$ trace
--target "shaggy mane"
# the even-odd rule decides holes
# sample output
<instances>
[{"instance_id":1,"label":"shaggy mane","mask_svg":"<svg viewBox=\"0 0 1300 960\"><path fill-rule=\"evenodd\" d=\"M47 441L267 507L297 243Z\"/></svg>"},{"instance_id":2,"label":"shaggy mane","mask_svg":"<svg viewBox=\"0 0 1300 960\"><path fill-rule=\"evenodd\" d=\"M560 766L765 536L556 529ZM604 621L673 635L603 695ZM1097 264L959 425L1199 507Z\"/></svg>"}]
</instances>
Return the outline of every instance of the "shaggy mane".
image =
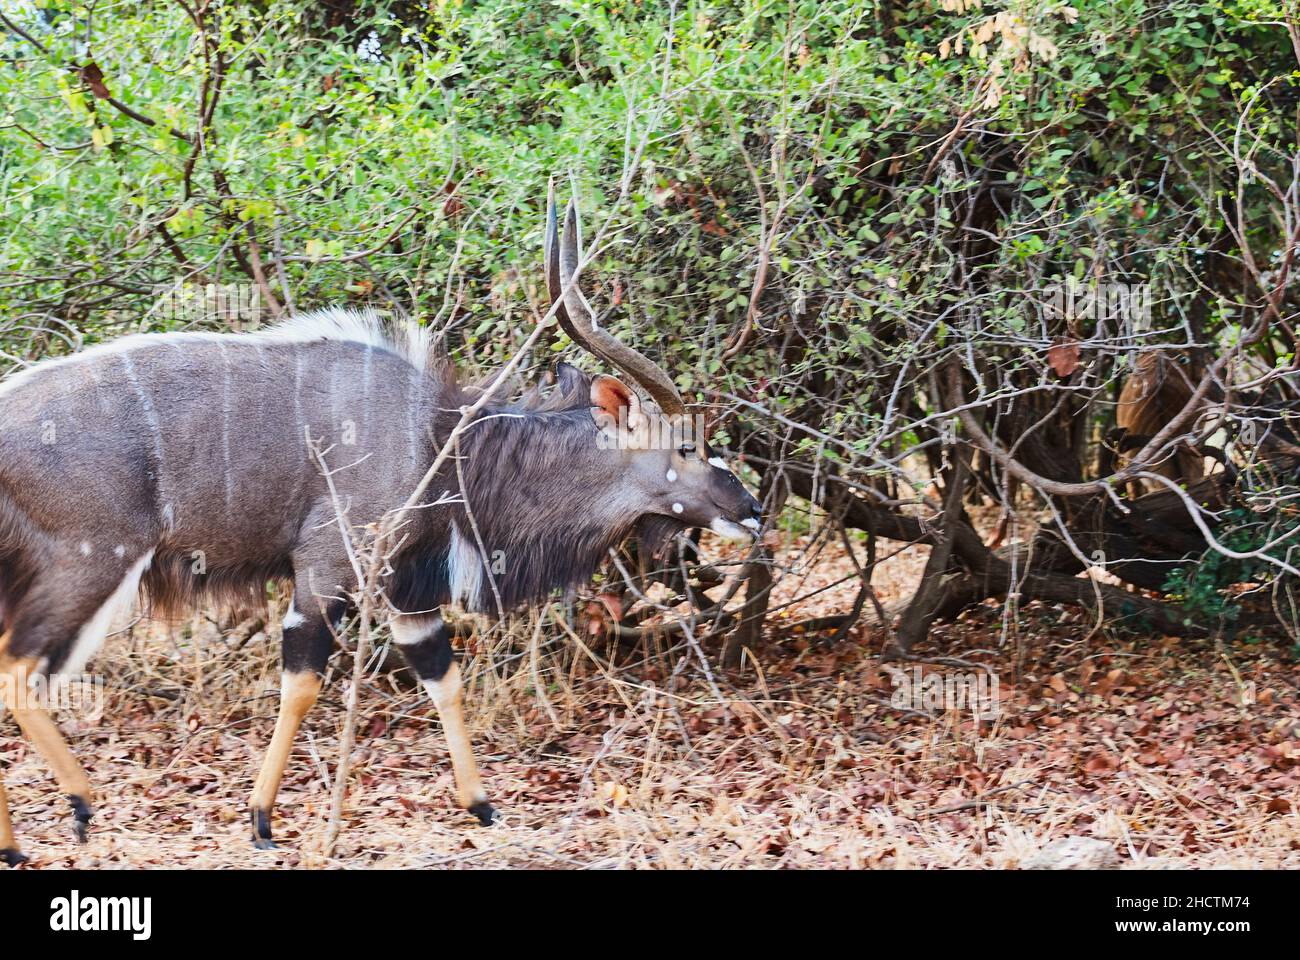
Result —
<instances>
[{"instance_id":1,"label":"shaggy mane","mask_svg":"<svg viewBox=\"0 0 1300 960\"><path fill-rule=\"evenodd\" d=\"M440 365L434 351L434 335L432 329L409 320L387 320L371 308L357 309L338 307L329 307L295 315L264 331L255 332L247 336L276 341L309 342L320 340L331 340L363 344L391 352L405 359L421 372L431 372Z\"/></svg>"}]
</instances>

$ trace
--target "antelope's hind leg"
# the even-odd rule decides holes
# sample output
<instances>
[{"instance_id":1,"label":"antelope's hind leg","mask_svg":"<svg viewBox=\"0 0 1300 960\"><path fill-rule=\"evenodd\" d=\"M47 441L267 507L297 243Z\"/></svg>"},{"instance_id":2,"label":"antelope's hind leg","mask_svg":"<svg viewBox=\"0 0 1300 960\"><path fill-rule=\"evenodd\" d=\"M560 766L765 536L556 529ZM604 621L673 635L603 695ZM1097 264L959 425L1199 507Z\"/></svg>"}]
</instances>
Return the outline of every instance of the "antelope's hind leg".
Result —
<instances>
[{"instance_id":1,"label":"antelope's hind leg","mask_svg":"<svg viewBox=\"0 0 1300 960\"><path fill-rule=\"evenodd\" d=\"M391 626L394 639L434 702L441 719L451 758L459 802L485 826L494 823L496 814L484 791L464 721L462 707L462 688L459 668L453 657L450 642L451 632L440 615L399 615L393 619Z\"/></svg>"},{"instance_id":2,"label":"antelope's hind leg","mask_svg":"<svg viewBox=\"0 0 1300 960\"><path fill-rule=\"evenodd\" d=\"M0 863L15 867L27 859L18 849L13 832L4 780L4 769L0 764ZM0 711L9 698L0 693ZM0 649L3 649L4 638L0 638Z\"/></svg>"},{"instance_id":3,"label":"antelope's hind leg","mask_svg":"<svg viewBox=\"0 0 1300 960\"><path fill-rule=\"evenodd\" d=\"M19 851L14 837L8 807L7 796L2 777L3 770L0 770L0 862L10 866L16 866L26 861L27 857Z\"/></svg>"},{"instance_id":4,"label":"antelope's hind leg","mask_svg":"<svg viewBox=\"0 0 1300 960\"><path fill-rule=\"evenodd\" d=\"M328 620L316 598L299 589L283 623L283 663L280 707L272 739L254 787L250 807L253 845L259 849L276 849L272 837L271 820L276 798L297 733L304 718L318 699L324 673L334 642L329 619L337 620L342 611L342 603L335 603Z\"/></svg>"},{"instance_id":5,"label":"antelope's hind leg","mask_svg":"<svg viewBox=\"0 0 1300 960\"><path fill-rule=\"evenodd\" d=\"M17 661L0 656L0 682L4 687L9 708L24 735L50 767L61 790L67 797L73 812L78 841L84 843L93 814L90 783L87 774L72 752L58 727L30 683L35 669L31 661Z\"/></svg>"},{"instance_id":6,"label":"antelope's hind leg","mask_svg":"<svg viewBox=\"0 0 1300 960\"><path fill-rule=\"evenodd\" d=\"M65 556L24 598L13 614L12 626L0 647L0 693L23 733L46 761L72 807L78 839L84 843L92 813L90 782L46 708L41 683L50 674L78 675L102 644L116 615L129 606L136 595L142 574L152 560L152 551L138 547L129 552L121 545L114 551L96 553L92 545L84 542ZM0 820L8 822L7 814L0 814Z\"/></svg>"},{"instance_id":7,"label":"antelope's hind leg","mask_svg":"<svg viewBox=\"0 0 1300 960\"><path fill-rule=\"evenodd\" d=\"M74 814L77 837L80 842L85 842L89 823L92 817L91 794L88 777L29 682L34 672L32 661L16 660L0 654L0 685L3 689L6 703L23 733L49 765L63 793L68 797ZM0 799L0 848L12 849L12 833L7 807L7 798Z\"/></svg>"}]
</instances>

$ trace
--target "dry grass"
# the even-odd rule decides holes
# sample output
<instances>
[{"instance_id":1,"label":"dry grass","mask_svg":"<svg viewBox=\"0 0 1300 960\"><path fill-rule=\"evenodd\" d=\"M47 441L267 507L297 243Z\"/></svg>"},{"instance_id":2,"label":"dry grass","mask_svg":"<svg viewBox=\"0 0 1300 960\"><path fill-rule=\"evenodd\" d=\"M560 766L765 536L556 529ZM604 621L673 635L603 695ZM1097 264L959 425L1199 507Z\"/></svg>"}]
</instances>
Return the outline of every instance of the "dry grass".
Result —
<instances>
[{"instance_id":1,"label":"dry grass","mask_svg":"<svg viewBox=\"0 0 1300 960\"><path fill-rule=\"evenodd\" d=\"M619 651L593 638L589 648L558 638L533 647L530 623L465 651L469 717L489 790L505 822L484 830L454 806L451 776L433 707L398 675L374 674L363 692L354 775L337 856L320 858L349 665L342 660L298 743L278 806L276 854L251 850L246 819L247 794L271 730L279 691L275 628L238 646L205 620L198 629L141 625L111 639L98 664L109 686L102 713L63 722L99 791L90 842L76 846L64 800L9 720L0 728L16 828L34 867L495 866L544 867L1014 867L1051 840L1074 833L1109 840L1127 866L1300 866L1300 745L1296 745L1298 668L1280 650L1094 636L1067 611L1030 607L1007 632L992 605L935 632L922 656L958 656L993 668L1001 683L1001 716L981 725L958 713L912 714L889 705L892 683L877 655L881 637L856 634L833 650L781 623L758 668L718 679L726 701L718 703L689 648L653 645ZM853 585L817 592L845 572L843 550L829 545L813 566L786 575L777 603L814 595L787 611L787 622L849 606ZM881 569L881 599L905 595L924 565L922 552L909 551Z\"/></svg>"}]
</instances>

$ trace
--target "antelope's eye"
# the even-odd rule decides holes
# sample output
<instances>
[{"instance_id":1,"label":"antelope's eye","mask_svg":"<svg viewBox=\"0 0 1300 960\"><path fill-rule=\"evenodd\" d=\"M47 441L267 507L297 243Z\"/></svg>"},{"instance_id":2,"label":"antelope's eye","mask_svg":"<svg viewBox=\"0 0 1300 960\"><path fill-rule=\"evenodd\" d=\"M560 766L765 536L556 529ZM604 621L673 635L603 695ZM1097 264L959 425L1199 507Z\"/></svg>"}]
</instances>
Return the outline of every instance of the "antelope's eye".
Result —
<instances>
[{"instance_id":1,"label":"antelope's eye","mask_svg":"<svg viewBox=\"0 0 1300 960\"><path fill-rule=\"evenodd\" d=\"M696 450L696 446L691 443L687 443L680 446L678 450L679 455L685 458L695 454Z\"/></svg>"}]
</instances>

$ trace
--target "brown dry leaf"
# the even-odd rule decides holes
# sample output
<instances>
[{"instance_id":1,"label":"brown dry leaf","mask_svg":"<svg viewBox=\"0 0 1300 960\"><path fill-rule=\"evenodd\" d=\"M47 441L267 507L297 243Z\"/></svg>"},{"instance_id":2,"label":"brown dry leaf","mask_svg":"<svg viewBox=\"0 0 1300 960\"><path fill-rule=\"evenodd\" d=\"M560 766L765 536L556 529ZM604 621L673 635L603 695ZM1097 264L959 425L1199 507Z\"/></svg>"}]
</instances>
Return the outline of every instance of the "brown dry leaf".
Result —
<instances>
[{"instance_id":1,"label":"brown dry leaf","mask_svg":"<svg viewBox=\"0 0 1300 960\"><path fill-rule=\"evenodd\" d=\"M1096 775L1110 772L1118 768L1119 764L1118 760L1104 750L1096 750L1083 765L1086 772Z\"/></svg>"},{"instance_id":2,"label":"brown dry leaf","mask_svg":"<svg viewBox=\"0 0 1300 960\"><path fill-rule=\"evenodd\" d=\"M108 99L111 95L104 81L102 71L97 64L92 61L80 68L80 77L97 99Z\"/></svg>"},{"instance_id":3,"label":"brown dry leaf","mask_svg":"<svg viewBox=\"0 0 1300 960\"><path fill-rule=\"evenodd\" d=\"M1077 340L1053 344L1047 351L1047 362L1058 376L1064 378L1070 376L1078 366L1080 350Z\"/></svg>"},{"instance_id":4,"label":"brown dry leaf","mask_svg":"<svg viewBox=\"0 0 1300 960\"><path fill-rule=\"evenodd\" d=\"M1111 693L1123 678L1123 671L1118 668L1109 671L1103 679L1097 682L1093 690L1096 695L1105 698L1109 697Z\"/></svg>"},{"instance_id":5,"label":"brown dry leaf","mask_svg":"<svg viewBox=\"0 0 1300 960\"><path fill-rule=\"evenodd\" d=\"M622 599L618 594L605 592L599 594L584 604L584 615L587 633L593 637L604 636L609 625L618 623L622 619L624 612Z\"/></svg>"},{"instance_id":6,"label":"brown dry leaf","mask_svg":"<svg viewBox=\"0 0 1300 960\"><path fill-rule=\"evenodd\" d=\"M629 794L626 788L620 783L611 780L603 783L600 789L600 801L616 808L624 807L628 802Z\"/></svg>"},{"instance_id":7,"label":"brown dry leaf","mask_svg":"<svg viewBox=\"0 0 1300 960\"><path fill-rule=\"evenodd\" d=\"M602 592L597 595L596 599L605 609L612 620L616 622L620 621L623 617L625 612L623 605L623 599L619 594L611 592Z\"/></svg>"},{"instance_id":8,"label":"brown dry leaf","mask_svg":"<svg viewBox=\"0 0 1300 960\"><path fill-rule=\"evenodd\" d=\"M673 185L655 190L652 195L652 200L656 206L663 207L667 206L669 200L674 199L677 192Z\"/></svg>"},{"instance_id":9,"label":"brown dry leaf","mask_svg":"<svg viewBox=\"0 0 1300 960\"><path fill-rule=\"evenodd\" d=\"M443 185L443 192L447 197L443 205L444 215L450 218L457 216L465 210L466 205L457 194L460 183L449 181Z\"/></svg>"}]
</instances>

